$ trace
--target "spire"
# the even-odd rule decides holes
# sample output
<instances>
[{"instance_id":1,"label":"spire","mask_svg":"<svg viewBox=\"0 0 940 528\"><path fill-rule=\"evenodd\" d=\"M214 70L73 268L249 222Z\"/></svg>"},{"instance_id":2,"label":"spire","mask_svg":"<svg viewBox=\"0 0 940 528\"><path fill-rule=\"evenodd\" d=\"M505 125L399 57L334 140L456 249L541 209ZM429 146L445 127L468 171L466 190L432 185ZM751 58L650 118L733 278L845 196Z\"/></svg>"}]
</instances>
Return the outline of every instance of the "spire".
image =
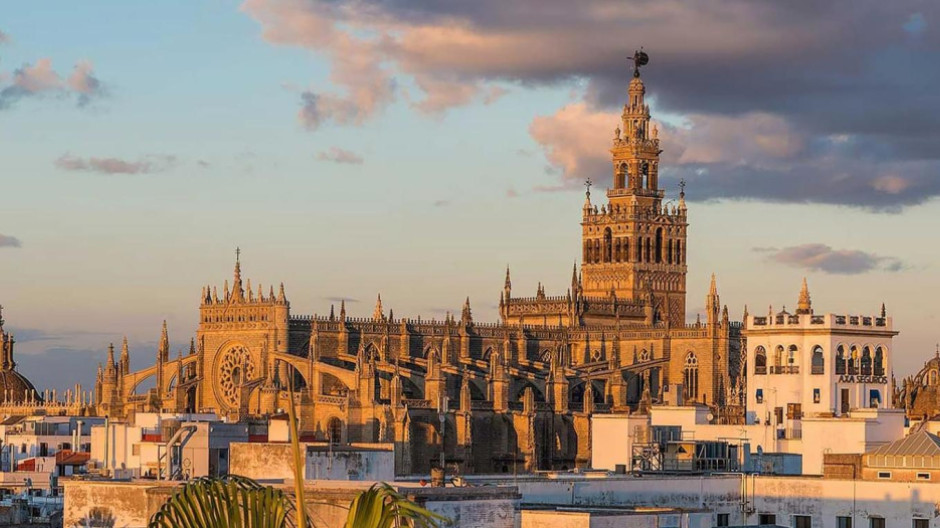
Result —
<instances>
[{"instance_id":1,"label":"spire","mask_svg":"<svg viewBox=\"0 0 940 528\"><path fill-rule=\"evenodd\" d=\"M282 281L279 287L279 291L277 301L280 304L286 304L287 302L284 285Z\"/></svg>"},{"instance_id":2,"label":"spire","mask_svg":"<svg viewBox=\"0 0 940 528\"><path fill-rule=\"evenodd\" d=\"M346 318L345 299L342 299L341 301L340 316L340 320L345 322Z\"/></svg>"},{"instance_id":3,"label":"spire","mask_svg":"<svg viewBox=\"0 0 940 528\"><path fill-rule=\"evenodd\" d=\"M384 319L384 312L380 293L379 292L373 314L373 320L380 321Z\"/></svg>"},{"instance_id":4,"label":"spire","mask_svg":"<svg viewBox=\"0 0 940 528\"><path fill-rule=\"evenodd\" d=\"M161 361L165 361L168 359L169 349L169 341L168 336L167 325L166 320L164 320L162 330L160 342L158 350L158 359Z\"/></svg>"},{"instance_id":5,"label":"spire","mask_svg":"<svg viewBox=\"0 0 940 528\"><path fill-rule=\"evenodd\" d=\"M332 321L335 319L334 310L334 306L335 305L331 304L330 309L329 320Z\"/></svg>"},{"instance_id":6,"label":"spire","mask_svg":"<svg viewBox=\"0 0 940 528\"><path fill-rule=\"evenodd\" d=\"M234 272L234 279L232 291L232 297L234 302L238 302L244 300L244 291L242 287L242 282L240 264L240 249L236 247L236 260Z\"/></svg>"},{"instance_id":7,"label":"spire","mask_svg":"<svg viewBox=\"0 0 940 528\"><path fill-rule=\"evenodd\" d=\"M120 361L121 369L123 374L127 374L129 371L129 352L128 341L126 336L124 336L123 339Z\"/></svg>"},{"instance_id":8,"label":"spire","mask_svg":"<svg viewBox=\"0 0 940 528\"><path fill-rule=\"evenodd\" d=\"M2 316L3 305L0 305L0 331L4 330L3 329L4 320Z\"/></svg>"},{"instance_id":9,"label":"spire","mask_svg":"<svg viewBox=\"0 0 940 528\"><path fill-rule=\"evenodd\" d=\"M685 199L685 193L686 181L682 178L679 183L680 192L679 195L679 210L684 211L687 209Z\"/></svg>"},{"instance_id":10,"label":"spire","mask_svg":"<svg viewBox=\"0 0 940 528\"><path fill-rule=\"evenodd\" d=\"M711 278L710 284L709 295L711 297L717 296L717 288L716 277L714 273L712 273Z\"/></svg>"},{"instance_id":11,"label":"spire","mask_svg":"<svg viewBox=\"0 0 940 528\"><path fill-rule=\"evenodd\" d=\"M189 355L195 355L196 352L195 339L194 337L191 337L190 347L189 351Z\"/></svg>"},{"instance_id":12,"label":"spire","mask_svg":"<svg viewBox=\"0 0 940 528\"><path fill-rule=\"evenodd\" d=\"M886 316L886 309L884 301L881 306L880 316L881 318L885 318Z\"/></svg>"},{"instance_id":13,"label":"spire","mask_svg":"<svg viewBox=\"0 0 940 528\"><path fill-rule=\"evenodd\" d=\"M507 292L511 290L511 286L510 269L508 264L507 263L506 273L505 277L504 288Z\"/></svg>"},{"instance_id":14,"label":"spire","mask_svg":"<svg viewBox=\"0 0 940 528\"><path fill-rule=\"evenodd\" d=\"M809 292L806 278L804 276L798 302L798 307L795 314L812 314L811 298Z\"/></svg>"},{"instance_id":15,"label":"spire","mask_svg":"<svg viewBox=\"0 0 940 528\"><path fill-rule=\"evenodd\" d=\"M472 316L469 295L466 299L463 307L461 320L463 324L468 324L472 323Z\"/></svg>"},{"instance_id":16,"label":"spire","mask_svg":"<svg viewBox=\"0 0 940 528\"><path fill-rule=\"evenodd\" d=\"M114 368L115 366L114 347L113 343L110 343L108 349L107 367L109 370Z\"/></svg>"}]
</instances>

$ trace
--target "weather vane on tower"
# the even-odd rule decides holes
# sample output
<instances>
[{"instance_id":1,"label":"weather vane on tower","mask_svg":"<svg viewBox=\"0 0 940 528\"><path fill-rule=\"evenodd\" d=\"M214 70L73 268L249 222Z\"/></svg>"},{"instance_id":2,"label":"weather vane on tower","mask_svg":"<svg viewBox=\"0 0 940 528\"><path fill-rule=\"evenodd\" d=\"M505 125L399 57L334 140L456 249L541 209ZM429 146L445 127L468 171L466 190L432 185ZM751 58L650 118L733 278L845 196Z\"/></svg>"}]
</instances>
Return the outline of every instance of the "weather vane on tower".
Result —
<instances>
[{"instance_id":1,"label":"weather vane on tower","mask_svg":"<svg viewBox=\"0 0 940 528\"><path fill-rule=\"evenodd\" d=\"M639 51L635 51L634 56L629 58L634 64L634 68L633 77L640 77L639 68L649 63L649 59L648 54L643 51L643 47L641 47Z\"/></svg>"}]
</instances>

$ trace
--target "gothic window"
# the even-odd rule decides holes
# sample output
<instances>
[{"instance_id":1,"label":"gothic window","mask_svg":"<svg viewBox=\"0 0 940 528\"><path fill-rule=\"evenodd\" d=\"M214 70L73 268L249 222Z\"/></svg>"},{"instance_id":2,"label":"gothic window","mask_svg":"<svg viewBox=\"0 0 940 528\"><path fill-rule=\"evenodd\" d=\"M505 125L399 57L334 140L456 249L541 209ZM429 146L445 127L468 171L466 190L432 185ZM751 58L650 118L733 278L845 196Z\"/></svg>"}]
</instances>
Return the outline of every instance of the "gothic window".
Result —
<instances>
[{"instance_id":1,"label":"gothic window","mask_svg":"<svg viewBox=\"0 0 940 528\"><path fill-rule=\"evenodd\" d=\"M636 244L636 253L635 262L643 262L643 257L642 253L643 251L643 237L637 237Z\"/></svg>"},{"instance_id":2,"label":"gothic window","mask_svg":"<svg viewBox=\"0 0 940 528\"><path fill-rule=\"evenodd\" d=\"M878 376L882 376L885 374L884 355L884 350L880 346L876 348L874 359L873 371L874 375Z\"/></svg>"},{"instance_id":3,"label":"gothic window","mask_svg":"<svg viewBox=\"0 0 940 528\"><path fill-rule=\"evenodd\" d=\"M221 399L230 407L238 407L241 402L241 389L243 384L255 378L255 366L250 353L243 346L232 346L220 359L218 365L218 381Z\"/></svg>"},{"instance_id":4,"label":"gothic window","mask_svg":"<svg viewBox=\"0 0 940 528\"><path fill-rule=\"evenodd\" d=\"M656 230L655 249L655 259L656 263L661 263L663 259L663 231L661 227Z\"/></svg>"},{"instance_id":5,"label":"gothic window","mask_svg":"<svg viewBox=\"0 0 940 528\"><path fill-rule=\"evenodd\" d=\"M793 366L797 364L798 349L796 345L790 345L788 349L788 353L787 360L788 366Z\"/></svg>"},{"instance_id":6,"label":"gothic window","mask_svg":"<svg viewBox=\"0 0 940 528\"><path fill-rule=\"evenodd\" d=\"M343 431L343 424L342 420L336 417L334 417L329 420L327 429L328 441L333 445L342 443Z\"/></svg>"},{"instance_id":7,"label":"gothic window","mask_svg":"<svg viewBox=\"0 0 940 528\"><path fill-rule=\"evenodd\" d=\"M623 238L623 262L630 262L630 245L629 238Z\"/></svg>"},{"instance_id":8,"label":"gothic window","mask_svg":"<svg viewBox=\"0 0 940 528\"><path fill-rule=\"evenodd\" d=\"M675 263L678 264L682 264L683 262L683 257L681 251L681 241L677 240L675 244Z\"/></svg>"},{"instance_id":9,"label":"gothic window","mask_svg":"<svg viewBox=\"0 0 940 528\"><path fill-rule=\"evenodd\" d=\"M620 262L621 260L621 239L619 238L615 240L614 247L614 261L616 262Z\"/></svg>"},{"instance_id":10,"label":"gothic window","mask_svg":"<svg viewBox=\"0 0 940 528\"><path fill-rule=\"evenodd\" d=\"M667 263L669 264L673 264L673 249L674 241L670 239L668 243L667 258Z\"/></svg>"},{"instance_id":11,"label":"gothic window","mask_svg":"<svg viewBox=\"0 0 940 528\"><path fill-rule=\"evenodd\" d=\"M590 241L586 241L584 245L583 263L584 262L590 263L591 261L591 245Z\"/></svg>"},{"instance_id":12,"label":"gothic window","mask_svg":"<svg viewBox=\"0 0 940 528\"><path fill-rule=\"evenodd\" d=\"M824 374L824 358L823 351L822 347L817 345L813 348L811 372L813 374Z\"/></svg>"},{"instance_id":13,"label":"gothic window","mask_svg":"<svg viewBox=\"0 0 940 528\"><path fill-rule=\"evenodd\" d=\"M696 400L698 392L698 365L697 358L694 352L690 351L686 357L684 369L684 381L686 397L692 400Z\"/></svg>"},{"instance_id":14,"label":"gothic window","mask_svg":"<svg viewBox=\"0 0 940 528\"><path fill-rule=\"evenodd\" d=\"M651 260L651 239L650 237L646 237L645 242L645 257L644 262L650 262Z\"/></svg>"},{"instance_id":15,"label":"gothic window","mask_svg":"<svg viewBox=\"0 0 940 528\"><path fill-rule=\"evenodd\" d=\"M612 262L612 232L609 227L604 230L604 262Z\"/></svg>"},{"instance_id":16,"label":"gothic window","mask_svg":"<svg viewBox=\"0 0 940 528\"><path fill-rule=\"evenodd\" d=\"M785 352L783 345L778 345L775 350L774 362L775 372L773 373L779 373L780 367L782 367L783 361L784 352Z\"/></svg>"},{"instance_id":17,"label":"gothic window","mask_svg":"<svg viewBox=\"0 0 940 528\"><path fill-rule=\"evenodd\" d=\"M861 360L861 375L872 375L872 358L870 348L866 345L863 349Z\"/></svg>"},{"instance_id":18,"label":"gothic window","mask_svg":"<svg viewBox=\"0 0 940 528\"><path fill-rule=\"evenodd\" d=\"M857 375L859 370L859 352L857 346L852 345L848 365L848 373L851 375Z\"/></svg>"},{"instance_id":19,"label":"gothic window","mask_svg":"<svg viewBox=\"0 0 940 528\"><path fill-rule=\"evenodd\" d=\"M599 239L594 240L594 263L600 263L602 258L601 249L601 243Z\"/></svg>"},{"instance_id":20,"label":"gothic window","mask_svg":"<svg viewBox=\"0 0 940 528\"><path fill-rule=\"evenodd\" d=\"M755 350L755 375L766 374L767 360L766 351L764 347L758 346Z\"/></svg>"},{"instance_id":21,"label":"gothic window","mask_svg":"<svg viewBox=\"0 0 940 528\"><path fill-rule=\"evenodd\" d=\"M838 375L844 375L846 372L846 362L845 349L843 345L839 345L837 351L835 363L835 373Z\"/></svg>"}]
</instances>

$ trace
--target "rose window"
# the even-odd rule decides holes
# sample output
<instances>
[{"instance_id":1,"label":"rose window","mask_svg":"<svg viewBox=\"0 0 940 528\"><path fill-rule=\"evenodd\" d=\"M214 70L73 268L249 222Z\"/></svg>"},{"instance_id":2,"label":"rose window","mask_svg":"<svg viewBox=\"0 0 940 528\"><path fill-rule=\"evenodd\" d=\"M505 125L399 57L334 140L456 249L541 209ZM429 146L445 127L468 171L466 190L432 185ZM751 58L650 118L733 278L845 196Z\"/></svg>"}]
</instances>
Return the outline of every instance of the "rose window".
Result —
<instances>
[{"instance_id":1,"label":"rose window","mask_svg":"<svg viewBox=\"0 0 940 528\"><path fill-rule=\"evenodd\" d=\"M240 389L242 385L254 378L255 368L250 354L243 346L235 346L228 350L221 358L218 369L218 376L222 399L231 407L238 407L240 403Z\"/></svg>"}]
</instances>

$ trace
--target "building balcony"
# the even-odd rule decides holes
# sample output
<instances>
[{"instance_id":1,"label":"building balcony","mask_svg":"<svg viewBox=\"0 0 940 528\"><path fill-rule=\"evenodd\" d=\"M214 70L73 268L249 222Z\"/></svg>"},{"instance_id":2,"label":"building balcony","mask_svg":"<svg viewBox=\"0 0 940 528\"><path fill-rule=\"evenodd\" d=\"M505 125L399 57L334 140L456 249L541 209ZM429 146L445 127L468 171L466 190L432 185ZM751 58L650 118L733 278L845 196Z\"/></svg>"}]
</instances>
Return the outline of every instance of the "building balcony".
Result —
<instances>
[{"instance_id":1,"label":"building balcony","mask_svg":"<svg viewBox=\"0 0 940 528\"><path fill-rule=\"evenodd\" d=\"M771 374L799 374L799 366L795 365L791 365L789 366L777 366L771 367Z\"/></svg>"}]
</instances>

